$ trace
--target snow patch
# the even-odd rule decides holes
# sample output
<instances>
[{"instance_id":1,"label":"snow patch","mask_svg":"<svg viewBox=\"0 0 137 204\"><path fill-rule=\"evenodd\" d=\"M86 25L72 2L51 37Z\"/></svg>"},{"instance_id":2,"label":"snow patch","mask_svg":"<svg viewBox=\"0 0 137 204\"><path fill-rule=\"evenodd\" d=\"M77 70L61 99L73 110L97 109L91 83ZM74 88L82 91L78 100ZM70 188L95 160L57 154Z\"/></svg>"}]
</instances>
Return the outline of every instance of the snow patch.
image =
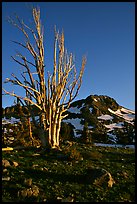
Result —
<instances>
[{"instance_id":1,"label":"snow patch","mask_svg":"<svg viewBox=\"0 0 137 204\"><path fill-rule=\"evenodd\" d=\"M94 128L94 127L90 125L89 124L88 129L90 129Z\"/></svg>"},{"instance_id":2,"label":"snow patch","mask_svg":"<svg viewBox=\"0 0 137 204\"><path fill-rule=\"evenodd\" d=\"M5 128L3 129L4 133L7 133L7 129Z\"/></svg>"},{"instance_id":3,"label":"snow patch","mask_svg":"<svg viewBox=\"0 0 137 204\"><path fill-rule=\"evenodd\" d=\"M74 107L71 107L67 110L71 113L80 114L81 112L81 110L84 106L85 108L85 103L82 103L81 107L78 108L78 106Z\"/></svg>"},{"instance_id":4,"label":"snow patch","mask_svg":"<svg viewBox=\"0 0 137 204\"><path fill-rule=\"evenodd\" d=\"M108 120L112 120L114 118L112 116L108 115L102 115L96 118L99 118L97 119Z\"/></svg>"},{"instance_id":5,"label":"snow patch","mask_svg":"<svg viewBox=\"0 0 137 204\"><path fill-rule=\"evenodd\" d=\"M4 125L5 124L12 124L16 123L20 121L20 119L15 119L17 118L11 117L10 119L6 119L5 116L2 120L2 124Z\"/></svg>"},{"instance_id":6,"label":"snow patch","mask_svg":"<svg viewBox=\"0 0 137 204\"><path fill-rule=\"evenodd\" d=\"M93 98L95 99L93 100L97 102L97 99Z\"/></svg>"},{"instance_id":7,"label":"snow patch","mask_svg":"<svg viewBox=\"0 0 137 204\"><path fill-rule=\"evenodd\" d=\"M36 122L40 121L39 120L39 116L36 116L34 117ZM30 119L31 123L32 121L32 116Z\"/></svg>"},{"instance_id":8,"label":"snow patch","mask_svg":"<svg viewBox=\"0 0 137 204\"><path fill-rule=\"evenodd\" d=\"M110 133L107 133L107 135L108 135L110 140L115 143L117 142L117 136Z\"/></svg>"},{"instance_id":9,"label":"snow patch","mask_svg":"<svg viewBox=\"0 0 137 204\"><path fill-rule=\"evenodd\" d=\"M130 110L128 109L122 108L121 111L127 113L131 114L135 114L135 111Z\"/></svg>"},{"instance_id":10,"label":"snow patch","mask_svg":"<svg viewBox=\"0 0 137 204\"><path fill-rule=\"evenodd\" d=\"M91 107L89 108L90 112L91 114L93 109L92 107Z\"/></svg>"},{"instance_id":11,"label":"snow patch","mask_svg":"<svg viewBox=\"0 0 137 204\"><path fill-rule=\"evenodd\" d=\"M9 132L13 132L13 130L11 129L9 129Z\"/></svg>"},{"instance_id":12,"label":"snow patch","mask_svg":"<svg viewBox=\"0 0 137 204\"><path fill-rule=\"evenodd\" d=\"M80 109L76 107L71 107L67 110L71 113L80 114Z\"/></svg>"},{"instance_id":13,"label":"snow patch","mask_svg":"<svg viewBox=\"0 0 137 204\"><path fill-rule=\"evenodd\" d=\"M81 122L81 119L77 118L71 118L73 119L69 119L63 120L63 122L70 123L75 127L74 133L75 137L81 136L81 134L77 135L77 130L83 130L83 125L79 122Z\"/></svg>"},{"instance_id":14,"label":"snow patch","mask_svg":"<svg viewBox=\"0 0 137 204\"><path fill-rule=\"evenodd\" d=\"M83 109L81 108L85 107L85 103L82 103L82 105L80 109Z\"/></svg>"},{"instance_id":15,"label":"snow patch","mask_svg":"<svg viewBox=\"0 0 137 204\"><path fill-rule=\"evenodd\" d=\"M108 107L108 111L126 120L126 122L133 124L132 120L133 122L133 119L135 119L135 113L134 112L124 108L119 109L116 111L114 111L109 108ZM121 111L126 113L124 114L125 113L120 113L122 112Z\"/></svg>"},{"instance_id":16,"label":"snow patch","mask_svg":"<svg viewBox=\"0 0 137 204\"><path fill-rule=\"evenodd\" d=\"M114 123L107 125L104 126L109 129L108 132L114 130L114 128L123 128L123 124L125 123L121 122L119 123Z\"/></svg>"},{"instance_id":17,"label":"snow patch","mask_svg":"<svg viewBox=\"0 0 137 204\"><path fill-rule=\"evenodd\" d=\"M135 148L135 145L129 145L115 144L109 144L97 143L93 143L97 146L101 146L108 147L112 147L119 148L117 147L121 148L119 147L130 148Z\"/></svg>"}]
</instances>

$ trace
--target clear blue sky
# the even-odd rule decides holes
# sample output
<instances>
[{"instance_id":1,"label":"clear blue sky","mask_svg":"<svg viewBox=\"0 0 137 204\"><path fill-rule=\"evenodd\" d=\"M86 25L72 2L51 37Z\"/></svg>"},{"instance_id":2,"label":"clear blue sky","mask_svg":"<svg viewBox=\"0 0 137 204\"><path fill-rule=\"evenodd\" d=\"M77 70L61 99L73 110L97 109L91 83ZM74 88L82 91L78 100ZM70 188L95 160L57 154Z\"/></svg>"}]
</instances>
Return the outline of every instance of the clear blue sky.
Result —
<instances>
[{"instance_id":1,"label":"clear blue sky","mask_svg":"<svg viewBox=\"0 0 137 204\"><path fill-rule=\"evenodd\" d=\"M34 2L33 5L38 5L41 10L41 19L44 26L45 40L45 62L47 70L51 68L53 63L53 52L54 30L54 24L60 31L64 28L65 38L65 45L69 52L73 52L75 55L76 63L76 67L79 71L82 57L85 53L87 57L87 62L83 79L83 83L76 100L79 99L85 98L91 94L103 95L107 95L114 98L120 105L130 109L135 110L135 2L56 2ZM23 49L10 41L13 40L23 41L24 39L18 30L18 29L7 23L6 18L7 16L11 16L15 13L26 22L31 23L32 18L30 9L29 8L32 3L24 2L3 2L2 5L2 82L14 72L18 77L21 69L19 65L12 61L11 55L15 56L15 50L21 51ZM2 106L4 107L13 105L14 98L9 96L2 96ZM6 90L11 91L15 88L9 84L3 84L3 86ZM14 90L21 94L22 90L17 88Z\"/></svg>"}]
</instances>

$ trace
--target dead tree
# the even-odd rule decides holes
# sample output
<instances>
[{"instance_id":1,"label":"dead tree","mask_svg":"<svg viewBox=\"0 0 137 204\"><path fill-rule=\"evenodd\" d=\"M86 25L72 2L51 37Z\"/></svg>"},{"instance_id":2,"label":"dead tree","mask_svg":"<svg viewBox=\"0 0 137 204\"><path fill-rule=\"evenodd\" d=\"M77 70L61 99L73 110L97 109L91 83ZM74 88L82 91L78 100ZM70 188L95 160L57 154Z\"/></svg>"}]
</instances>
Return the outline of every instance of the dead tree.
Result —
<instances>
[{"instance_id":1,"label":"dead tree","mask_svg":"<svg viewBox=\"0 0 137 204\"><path fill-rule=\"evenodd\" d=\"M23 55L21 53L17 53L16 57L11 56L15 62L24 67L25 71L21 73L21 79L20 79L12 73L12 79L7 78L6 81L23 88L27 94L25 97L17 95L13 92L9 92L3 89L6 95L10 95L16 97L20 101L22 105L27 107L33 122L38 128L39 132L39 136L41 140L43 146L49 146L53 148L59 147L59 139L61 124L62 119L66 117L65 113L68 109L71 103L76 97L81 86L82 82L82 78L86 62L86 58L83 56L81 68L79 74L77 73L72 53L68 54L65 48L64 43L64 31L60 34L55 28L54 50L53 69L53 73L51 74L47 71L47 79L45 76L44 51L43 36L44 36L43 29L40 19L40 9L34 8L32 9L35 31L27 25L17 16L15 20L10 18L9 21L22 32L25 38L25 43L14 41L12 41L27 50L33 59L33 62L29 60ZM39 123L36 122L34 114L33 115L32 105L36 107L39 111Z\"/></svg>"}]
</instances>

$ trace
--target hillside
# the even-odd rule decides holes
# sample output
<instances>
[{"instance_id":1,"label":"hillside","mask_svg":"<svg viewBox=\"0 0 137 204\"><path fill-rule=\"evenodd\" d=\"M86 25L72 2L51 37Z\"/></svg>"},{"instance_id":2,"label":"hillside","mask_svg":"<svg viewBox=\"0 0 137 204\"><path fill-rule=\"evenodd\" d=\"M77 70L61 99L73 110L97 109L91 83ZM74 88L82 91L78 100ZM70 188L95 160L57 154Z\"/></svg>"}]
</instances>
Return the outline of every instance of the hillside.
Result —
<instances>
[{"instance_id":1,"label":"hillside","mask_svg":"<svg viewBox=\"0 0 137 204\"><path fill-rule=\"evenodd\" d=\"M67 112L68 116L63 120L62 124L61 135L66 134L71 134L69 138L80 138L81 140L83 134L86 128L88 140L93 143L97 142L98 143L121 144L130 145L135 143L135 112L128 109L119 105L114 99L108 96L99 95L91 95L84 99L73 102ZM18 105L10 107L3 109L3 120L2 122L3 126L7 124L13 124L20 121L20 115L18 109ZM69 129L69 133L65 131L63 133L63 129ZM37 111L35 108L34 113L37 117ZM25 113L25 108L23 108L21 112ZM69 125L66 127L64 123Z\"/></svg>"},{"instance_id":2,"label":"hillside","mask_svg":"<svg viewBox=\"0 0 137 204\"><path fill-rule=\"evenodd\" d=\"M89 95L86 99L78 100L71 104L71 106L68 111L68 117L63 121L73 126L73 129L75 137L80 137L84 128L85 124L88 126L88 131L95 143L96 142L117 143L121 144L125 143L126 144L134 144L135 140L135 128L134 124L135 118L135 112L127 109L119 105L114 99L107 96Z\"/></svg>"},{"instance_id":3,"label":"hillside","mask_svg":"<svg viewBox=\"0 0 137 204\"><path fill-rule=\"evenodd\" d=\"M40 150L37 148L22 150L8 151L2 152L2 171L3 169L2 178L2 201L5 202L78 202L135 202L135 149L124 148L99 147L87 144L73 143L69 143L73 145L71 147L68 143L60 147L65 151L65 155L63 156L62 152L45 152L44 154L40 154ZM102 172L110 172L107 174L102 173ZM110 178L106 175L112 175Z\"/></svg>"},{"instance_id":4,"label":"hillside","mask_svg":"<svg viewBox=\"0 0 137 204\"><path fill-rule=\"evenodd\" d=\"M23 130L21 121L26 120L20 117L17 107L11 107L3 110L3 117L2 121L3 131L4 147L14 147L7 151L2 151L2 201L5 202L135 202L135 148L126 148L126 145L119 148L117 144L134 144L135 134L134 132L135 128L134 124L135 114L134 112L121 106L113 99L107 96L101 96L93 95L73 103L69 109L67 118L62 122L61 139L64 139L60 146L60 150L43 150L39 144L33 146L28 139L28 129ZM109 143L108 146L103 147L104 143ZM110 146L114 143L116 148ZM86 136L90 140L86 141ZM37 116L37 110L34 114ZM26 139L25 146L24 143L25 138Z\"/></svg>"}]
</instances>

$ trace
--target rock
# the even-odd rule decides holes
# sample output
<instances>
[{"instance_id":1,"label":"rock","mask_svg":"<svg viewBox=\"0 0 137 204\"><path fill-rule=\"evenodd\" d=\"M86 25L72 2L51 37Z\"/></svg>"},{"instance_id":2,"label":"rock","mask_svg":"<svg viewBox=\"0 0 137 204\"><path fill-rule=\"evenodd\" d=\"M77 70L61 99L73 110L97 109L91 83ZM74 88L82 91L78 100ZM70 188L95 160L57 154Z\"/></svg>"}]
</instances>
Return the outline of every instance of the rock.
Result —
<instances>
[{"instance_id":1,"label":"rock","mask_svg":"<svg viewBox=\"0 0 137 204\"><path fill-rule=\"evenodd\" d=\"M19 164L17 162L13 161L13 164L16 168Z\"/></svg>"},{"instance_id":2,"label":"rock","mask_svg":"<svg viewBox=\"0 0 137 204\"><path fill-rule=\"evenodd\" d=\"M38 153L36 153L31 156L40 156L40 154Z\"/></svg>"},{"instance_id":3,"label":"rock","mask_svg":"<svg viewBox=\"0 0 137 204\"><path fill-rule=\"evenodd\" d=\"M30 177L29 179L25 179L24 182L25 185L30 186L32 185L32 179Z\"/></svg>"},{"instance_id":4,"label":"rock","mask_svg":"<svg viewBox=\"0 0 137 204\"><path fill-rule=\"evenodd\" d=\"M21 170L18 172L23 173L25 172Z\"/></svg>"},{"instance_id":5,"label":"rock","mask_svg":"<svg viewBox=\"0 0 137 204\"><path fill-rule=\"evenodd\" d=\"M46 171L48 171L48 168L44 167L42 168Z\"/></svg>"},{"instance_id":6,"label":"rock","mask_svg":"<svg viewBox=\"0 0 137 204\"><path fill-rule=\"evenodd\" d=\"M44 197L43 202L46 202L48 200L45 198Z\"/></svg>"},{"instance_id":7,"label":"rock","mask_svg":"<svg viewBox=\"0 0 137 204\"><path fill-rule=\"evenodd\" d=\"M37 197L39 194L39 188L35 185L34 184L31 188L25 189L18 191L18 197L22 196L23 197L31 197L32 196Z\"/></svg>"},{"instance_id":8,"label":"rock","mask_svg":"<svg viewBox=\"0 0 137 204\"><path fill-rule=\"evenodd\" d=\"M8 139L13 141L15 138L13 137L8 137L10 138Z\"/></svg>"},{"instance_id":9,"label":"rock","mask_svg":"<svg viewBox=\"0 0 137 204\"><path fill-rule=\"evenodd\" d=\"M57 199L57 201L61 201L62 199L63 198L58 196Z\"/></svg>"},{"instance_id":10,"label":"rock","mask_svg":"<svg viewBox=\"0 0 137 204\"><path fill-rule=\"evenodd\" d=\"M32 166L33 168L38 167L38 164L33 164Z\"/></svg>"},{"instance_id":11,"label":"rock","mask_svg":"<svg viewBox=\"0 0 137 204\"><path fill-rule=\"evenodd\" d=\"M4 159L2 161L2 166L7 167L11 166L9 161Z\"/></svg>"},{"instance_id":12,"label":"rock","mask_svg":"<svg viewBox=\"0 0 137 204\"><path fill-rule=\"evenodd\" d=\"M30 189L26 189L27 195L29 197L31 197L33 193L32 192L31 187Z\"/></svg>"},{"instance_id":13,"label":"rock","mask_svg":"<svg viewBox=\"0 0 137 204\"><path fill-rule=\"evenodd\" d=\"M106 187L112 187L115 182L110 173L106 170L105 169L96 167L97 168L93 167L89 167L91 168L88 168L86 172L87 174L87 178L88 182L92 182L94 185L101 186L105 184L108 186Z\"/></svg>"},{"instance_id":14,"label":"rock","mask_svg":"<svg viewBox=\"0 0 137 204\"><path fill-rule=\"evenodd\" d=\"M10 181L10 177L4 177L3 176L2 181Z\"/></svg>"},{"instance_id":15,"label":"rock","mask_svg":"<svg viewBox=\"0 0 137 204\"><path fill-rule=\"evenodd\" d=\"M121 172L123 173L123 177L126 178L128 178L128 176L127 172Z\"/></svg>"},{"instance_id":16,"label":"rock","mask_svg":"<svg viewBox=\"0 0 137 204\"><path fill-rule=\"evenodd\" d=\"M20 191L18 191L18 197L22 196L23 197L27 197L27 191L28 190L24 189Z\"/></svg>"},{"instance_id":17,"label":"rock","mask_svg":"<svg viewBox=\"0 0 137 204\"><path fill-rule=\"evenodd\" d=\"M109 172L107 173L109 177L108 186L108 187L112 187L115 182L110 173Z\"/></svg>"},{"instance_id":18,"label":"rock","mask_svg":"<svg viewBox=\"0 0 137 204\"><path fill-rule=\"evenodd\" d=\"M7 172L8 170L7 169L3 169L3 173Z\"/></svg>"},{"instance_id":19,"label":"rock","mask_svg":"<svg viewBox=\"0 0 137 204\"><path fill-rule=\"evenodd\" d=\"M36 197L39 195L39 190L38 186L34 185L33 185L31 189L32 189L32 195Z\"/></svg>"}]
</instances>

